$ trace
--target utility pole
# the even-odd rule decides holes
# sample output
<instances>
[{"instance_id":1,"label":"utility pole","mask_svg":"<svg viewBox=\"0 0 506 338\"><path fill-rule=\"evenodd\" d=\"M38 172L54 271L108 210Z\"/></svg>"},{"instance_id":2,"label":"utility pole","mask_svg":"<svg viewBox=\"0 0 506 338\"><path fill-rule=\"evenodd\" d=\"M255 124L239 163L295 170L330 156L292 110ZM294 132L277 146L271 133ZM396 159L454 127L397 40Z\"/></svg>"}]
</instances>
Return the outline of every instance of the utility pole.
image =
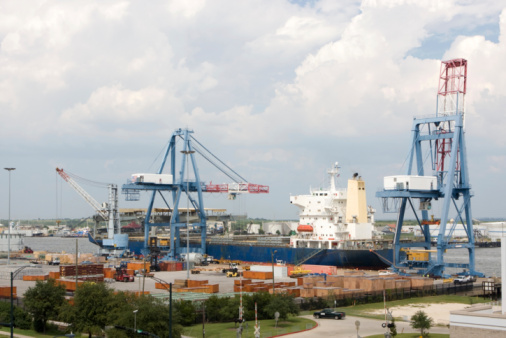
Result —
<instances>
[{"instance_id":1,"label":"utility pole","mask_svg":"<svg viewBox=\"0 0 506 338\"><path fill-rule=\"evenodd\" d=\"M11 209L11 171L15 170L17 168L3 168L8 171L9 175L9 186L8 201L9 199L8 208L8 259L7 264L10 265L10 249L11 229L11 213L10 215Z\"/></svg>"},{"instance_id":2,"label":"utility pole","mask_svg":"<svg viewBox=\"0 0 506 338\"><path fill-rule=\"evenodd\" d=\"M277 252L277 250L275 250L271 253L272 265L272 270L273 278L272 276L273 282L273 295L275 295L275 285L274 268L274 256Z\"/></svg>"}]
</instances>

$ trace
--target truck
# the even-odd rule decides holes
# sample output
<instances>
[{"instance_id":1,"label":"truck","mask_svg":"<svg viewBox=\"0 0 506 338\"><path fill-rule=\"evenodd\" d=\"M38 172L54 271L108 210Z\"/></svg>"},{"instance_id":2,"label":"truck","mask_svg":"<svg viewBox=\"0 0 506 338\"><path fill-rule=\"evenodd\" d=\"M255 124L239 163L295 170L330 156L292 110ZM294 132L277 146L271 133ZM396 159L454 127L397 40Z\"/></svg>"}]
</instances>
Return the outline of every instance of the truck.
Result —
<instances>
[{"instance_id":1,"label":"truck","mask_svg":"<svg viewBox=\"0 0 506 338\"><path fill-rule=\"evenodd\" d=\"M116 268L116 271L114 275L114 279L117 281L124 282L134 282L134 276L128 274L125 267L121 266Z\"/></svg>"},{"instance_id":2,"label":"truck","mask_svg":"<svg viewBox=\"0 0 506 338\"><path fill-rule=\"evenodd\" d=\"M60 258L56 256L53 256L49 262L47 263L50 265L60 265Z\"/></svg>"},{"instance_id":3,"label":"truck","mask_svg":"<svg viewBox=\"0 0 506 338\"><path fill-rule=\"evenodd\" d=\"M237 277L241 275L241 274L239 271L239 269L237 263L230 263L228 268L222 269L222 272L226 274L227 277Z\"/></svg>"},{"instance_id":4,"label":"truck","mask_svg":"<svg viewBox=\"0 0 506 338\"><path fill-rule=\"evenodd\" d=\"M459 276L453 280L454 284L461 284L474 283L476 280L476 278L472 276L468 275L464 275L466 276Z\"/></svg>"},{"instance_id":5,"label":"truck","mask_svg":"<svg viewBox=\"0 0 506 338\"><path fill-rule=\"evenodd\" d=\"M219 260L215 259L213 256L205 255L204 260L206 263L211 264L219 264Z\"/></svg>"}]
</instances>

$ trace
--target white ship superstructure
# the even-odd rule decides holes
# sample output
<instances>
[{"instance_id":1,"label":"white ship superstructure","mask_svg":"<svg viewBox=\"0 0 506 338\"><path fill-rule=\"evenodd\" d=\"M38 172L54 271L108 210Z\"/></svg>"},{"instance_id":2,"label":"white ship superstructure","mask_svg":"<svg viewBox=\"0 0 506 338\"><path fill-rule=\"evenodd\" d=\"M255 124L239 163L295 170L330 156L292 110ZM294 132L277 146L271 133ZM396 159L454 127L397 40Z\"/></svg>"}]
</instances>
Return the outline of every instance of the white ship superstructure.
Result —
<instances>
[{"instance_id":1,"label":"white ship superstructure","mask_svg":"<svg viewBox=\"0 0 506 338\"><path fill-rule=\"evenodd\" d=\"M291 247L302 247L328 249L337 249L355 247L358 242L371 240L374 220L374 210L366 204L365 182L356 174L348 182L348 189L336 188L335 180L339 173L339 167L337 161L333 168L328 171L330 178L330 186L326 189L310 189L310 195L299 195L290 197L290 202L300 208L300 219L297 234L291 238Z\"/></svg>"}]
</instances>

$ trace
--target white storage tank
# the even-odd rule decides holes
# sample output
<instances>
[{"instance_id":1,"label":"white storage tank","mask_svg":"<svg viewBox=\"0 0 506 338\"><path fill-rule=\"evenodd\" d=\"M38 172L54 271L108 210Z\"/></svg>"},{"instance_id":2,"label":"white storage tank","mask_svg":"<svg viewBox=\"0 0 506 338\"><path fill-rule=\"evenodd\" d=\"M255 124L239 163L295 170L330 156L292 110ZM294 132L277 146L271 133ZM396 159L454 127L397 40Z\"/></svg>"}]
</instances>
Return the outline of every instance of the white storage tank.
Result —
<instances>
[{"instance_id":1,"label":"white storage tank","mask_svg":"<svg viewBox=\"0 0 506 338\"><path fill-rule=\"evenodd\" d=\"M162 184L173 184L173 178L171 174L159 174L143 173L139 173L137 174L133 174L132 177L132 183L141 183Z\"/></svg>"},{"instance_id":2,"label":"white storage tank","mask_svg":"<svg viewBox=\"0 0 506 338\"><path fill-rule=\"evenodd\" d=\"M437 176L427 176L405 175L399 175L395 176L390 176L384 177L384 190L409 190L428 191L437 189Z\"/></svg>"}]
</instances>

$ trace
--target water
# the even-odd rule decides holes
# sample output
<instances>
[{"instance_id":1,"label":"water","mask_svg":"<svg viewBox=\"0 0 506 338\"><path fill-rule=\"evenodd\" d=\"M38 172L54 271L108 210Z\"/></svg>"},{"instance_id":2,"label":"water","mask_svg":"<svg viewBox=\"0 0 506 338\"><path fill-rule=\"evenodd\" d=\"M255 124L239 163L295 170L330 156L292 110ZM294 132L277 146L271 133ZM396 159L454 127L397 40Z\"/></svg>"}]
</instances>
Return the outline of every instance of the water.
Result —
<instances>
[{"instance_id":1,"label":"water","mask_svg":"<svg viewBox=\"0 0 506 338\"><path fill-rule=\"evenodd\" d=\"M35 251L59 252L64 251L68 253L75 253L76 247L76 238L50 237L25 237L24 240L25 245L31 248ZM477 248L475 251L475 269L480 272L484 273L486 277L501 276L500 260L501 256L500 248ZM445 262L466 263L468 259L468 254L467 249L450 249L445 254ZM87 238L77 238L79 253L98 253L98 246L91 244ZM462 269L448 269L446 273L454 274L462 271Z\"/></svg>"},{"instance_id":2,"label":"water","mask_svg":"<svg viewBox=\"0 0 506 338\"><path fill-rule=\"evenodd\" d=\"M93 244L89 242L88 238L75 238L53 237L24 237L24 245L30 247L33 251L37 251L60 252L64 251L68 253L74 254L76 250L76 241L77 239L78 249L79 253L92 253L94 254L98 252L98 246Z\"/></svg>"},{"instance_id":3,"label":"water","mask_svg":"<svg viewBox=\"0 0 506 338\"><path fill-rule=\"evenodd\" d=\"M501 277L501 248L477 248L475 251L475 269L479 272L484 273L486 277ZM445 252L444 258L446 262L467 263L469 257L467 249L452 249ZM454 273L461 272L463 269L448 269L447 273Z\"/></svg>"}]
</instances>

